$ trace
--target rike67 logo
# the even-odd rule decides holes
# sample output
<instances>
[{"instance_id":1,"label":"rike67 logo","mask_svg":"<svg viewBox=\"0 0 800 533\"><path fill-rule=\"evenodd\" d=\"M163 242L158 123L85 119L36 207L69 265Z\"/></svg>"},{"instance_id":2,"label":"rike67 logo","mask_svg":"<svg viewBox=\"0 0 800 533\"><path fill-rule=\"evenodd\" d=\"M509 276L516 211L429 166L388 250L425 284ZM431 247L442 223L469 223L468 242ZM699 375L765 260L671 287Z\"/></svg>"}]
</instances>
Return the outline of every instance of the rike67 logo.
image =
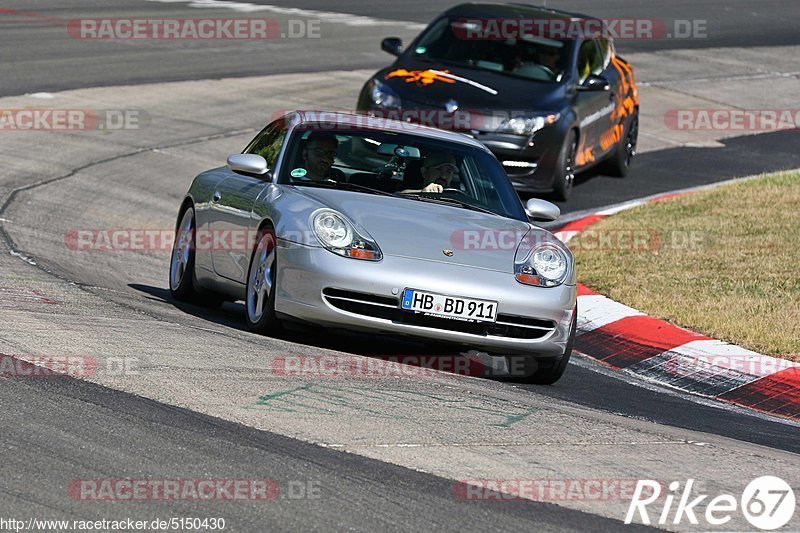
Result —
<instances>
[{"instance_id":1,"label":"rike67 logo","mask_svg":"<svg viewBox=\"0 0 800 533\"><path fill-rule=\"evenodd\" d=\"M780 478L773 476L763 476L750 481L739 499L730 494L720 494L709 500L709 494L694 495L692 491L694 480L688 479L681 490L681 482L674 481L669 484L667 493L663 499L663 506L659 513L653 504L661 498L662 488L659 482L652 480L638 480L633 497L625 518L625 524L632 524L637 512L642 523L648 525L654 522L660 525L664 525L670 522L675 525L689 523L693 525L700 525L699 517L705 519L705 523L712 526L724 526L738 513L742 514L751 525L761 530L776 530L788 524L794 513L796 504L795 495L790 485ZM705 506L703 514L697 507ZM651 518L650 512L657 513Z\"/></svg>"}]
</instances>

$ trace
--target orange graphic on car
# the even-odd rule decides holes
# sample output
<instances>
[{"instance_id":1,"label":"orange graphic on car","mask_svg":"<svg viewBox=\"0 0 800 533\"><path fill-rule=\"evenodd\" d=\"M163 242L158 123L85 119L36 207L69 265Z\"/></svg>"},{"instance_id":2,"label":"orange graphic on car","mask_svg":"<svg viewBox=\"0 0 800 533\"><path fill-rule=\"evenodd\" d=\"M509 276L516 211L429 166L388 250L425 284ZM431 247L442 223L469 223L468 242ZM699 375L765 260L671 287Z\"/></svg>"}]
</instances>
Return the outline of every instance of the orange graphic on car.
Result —
<instances>
[{"instance_id":1,"label":"orange graphic on car","mask_svg":"<svg viewBox=\"0 0 800 533\"><path fill-rule=\"evenodd\" d=\"M391 72L385 76L385 80L395 77L403 78L406 83L415 83L420 86L428 86L438 81L451 84L456 82L454 80L440 74L442 73L449 74L448 70L443 71L423 70L417 70L409 71L405 69L398 69Z\"/></svg>"},{"instance_id":2,"label":"orange graphic on car","mask_svg":"<svg viewBox=\"0 0 800 533\"><path fill-rule=\"evenodd\" d=\"M613 126L608 130L601 135L600 140L600 146L603 151L607 151L613 146L617 144L621 138L624 127L623 124L618 124Z\"/></svg>"},{"instance_id":3,"label":"orange graphic on car","mask_svg":"<svg viewBox=\"0 0 800 533\"><path fill-rule=\"evenodd\" d=\"M585 147L586 142L584 138L581 142L576 154L575 166L581 166L595 161L596 157L592 148Z\"/></svg>"},{"instance_id":4,"label":"orange graphic on car","mask_svg":"<svg viewBox=\"0 0 800 533\"><path fill-rule=\"evenodd\" d=\"M620 77L620 89L617 98L615 109L611 116L612 123L619 122L626 118L628 115L632 114L635 108L639 103L637 87L633 83L633 71L631 66L620 60L616 57L612 57L612 62Z\"/></svg>"},{"instance_id":5,"label":"orange graphic on car","mask_svg":"<svg viewBox=\"0 0 800 533\"><path fill-rule=\"evenodd\" d=\"M602 133L599 142L602 151L608 151L619 142L623 134L625 121L628 116L632 115L639 103L638 90L634 83L633 74L633 68L615 56L612 59L612 64L620 76L620 85L615 100L616 100L614 108L609 116L610 124L609 128ZM576 165L581 166L596 161L597 157L593 147L587 147L587 138L582 136L576 155Z\"/></svg>"}]
</instances>

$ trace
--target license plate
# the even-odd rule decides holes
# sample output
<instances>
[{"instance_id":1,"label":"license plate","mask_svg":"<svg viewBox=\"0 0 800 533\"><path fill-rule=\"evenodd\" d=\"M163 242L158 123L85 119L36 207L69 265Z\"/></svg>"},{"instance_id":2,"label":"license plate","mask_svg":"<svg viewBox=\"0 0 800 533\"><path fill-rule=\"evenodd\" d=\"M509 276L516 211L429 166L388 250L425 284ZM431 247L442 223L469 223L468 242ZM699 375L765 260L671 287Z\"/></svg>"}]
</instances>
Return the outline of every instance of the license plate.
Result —
<instances>
[{"instance_id":1,"label":"license plate","mask_svg":"<svg viewBox=\"0 0 800 533\"><path fill-rule=\"evenodd\" d=\"M404 289L401 307L405 310L419 312L432 316L468 321L496 322L497 302L448 296L411 289Z\"/></svg>"}]
</instances>

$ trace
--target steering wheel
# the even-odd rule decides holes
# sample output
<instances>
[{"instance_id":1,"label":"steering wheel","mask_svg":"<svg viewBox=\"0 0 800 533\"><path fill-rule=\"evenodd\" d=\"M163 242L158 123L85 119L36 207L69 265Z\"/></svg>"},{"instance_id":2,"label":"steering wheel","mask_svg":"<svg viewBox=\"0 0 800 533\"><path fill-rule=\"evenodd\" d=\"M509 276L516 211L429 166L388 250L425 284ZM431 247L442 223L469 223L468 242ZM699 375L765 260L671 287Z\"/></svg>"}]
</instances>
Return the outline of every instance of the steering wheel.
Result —
<instances>
[{"instance_id":1,"label":"steering wheel","mask_svg":"<svg viewBox=\"0 0 800 533\"><path fill-rule=\"evenodd\" d=\"M515 73L529 78L547 81L554 81L557 77L553 70L546 66L538 63L525 63L515 71Z\"/></svg>"},{"instance_id":2,"label":"steering wheel","mask_svg":"<svg viewBox=\"0 0 800 533\"><path fill-rule=\"evenodd\" d=\"M445 195L452 197L460 197L469 199L473 198L470 195L460 189L456 188L444 188L440 194Z\"/></svg>"}]
</instances>

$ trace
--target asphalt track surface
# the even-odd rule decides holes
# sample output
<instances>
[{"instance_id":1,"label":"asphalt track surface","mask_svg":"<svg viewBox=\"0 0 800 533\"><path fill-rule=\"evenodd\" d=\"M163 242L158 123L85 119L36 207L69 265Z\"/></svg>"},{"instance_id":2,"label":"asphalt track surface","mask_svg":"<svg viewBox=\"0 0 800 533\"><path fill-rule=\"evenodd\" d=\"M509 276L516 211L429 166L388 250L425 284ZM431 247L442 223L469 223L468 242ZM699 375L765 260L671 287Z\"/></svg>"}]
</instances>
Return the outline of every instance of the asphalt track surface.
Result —
<instances>
[{"instance_id":1,"label":"asphalt track surface","mask_svg":"<svg viewBox=\"0 0 800 533\"><path fill-rule=\"evenodd\" d=\"M479 529L560 531L619 530L621 524L593 514L537 502L465 503L452 497L453 481L365 457L341 452L106 387L67 378L41 380L0 379L0 460L4 469L0 515L22 517L50 515L57 518L121 517L118 505L79 503L64 497L64 482L81 477L252 477L276 479L316 479L324 498L243 504L231 512L230 504L201 508L204 516L214 516L216 509L231 522L231 531L286 530L290 529L345 530ZM236 48L215 50L110 44L100 55L87 55L49 24L5 25L0 17L3 63L9 67L0 87L2 95L83 87L290 72L381 66L388 56L381 53L360 54L365 36L352 36L325 52L309 39L289 51L248 49L245 60L231 60ZM737 442L743 453L770 455L759 447L800 454L797 426L637 383L581 359L554 388L492 383L511 394L527 394L543 404L582 406L655 428L675 428ZM726 139L722 149L680 147L641 154L629 179L619 180L590 174L579 179L579 198L565 208L577 211L656 193L764 171L798 167L797 131ZM552 2L548 4L608 16L716 19L714 36L704 41L630 42L629 49L653 51L677 47L797 45L800 5L795 2L708 2L699 6L678 2L641 2L632 7L617 1L598 7L589 2ZM243 332L240 304L228 304L218 313L173 303L162 285L154 283L129 284L127 293L103 292L106 273L88 270L78 272L41 257L48 270L37 275L76 282L111 307L118 305L185 324L205 322L255 345L258 341ZM198 16L180 5L142 2L81 2L15 2L5 6L67 19L83 16ZM377 11L371 3L351 2L336 4L337 12L422 23L449 5L442 2L394 3ZM361 335L318 335L289 332L284 340L298 350L318 348L367 355L374 353L374 342ZM126 515L147 518L197 514L197 507L187 503L154 502L124 510ZM327 2L272 2L271 4L326 11L333 9ZM395 342L396 353L430 353L430 348ZM391 32L383 25L365 31L375 41ZM5 331L1 335L7 341L13 333ZM57 226L61 220L43 221Z\"/></svg>"},{"instance_id":2,"label":"asphalt track surface","mask_svg":"<svg viewBox=\"0 0 800 533\"><path fill-rule=\"evenodd\" d=\"M253 16L283 18L271 11L242 12L221 8L186 9L189 0L164 3L139 0L102 1L52 0L12 0L1 7L12 11L0 13L0 60L3 64L3 78L0 82L0 96L83 87L242 76L254 76L293 72L311 72L336 68L380 68L390 57L378 49L381 38L394 34L408 40L420 31L421 26L455 3L441 0L373 3L358 1L332 3L324 0L280 1L254 0L245 3L351 14L387 22L381 25L353 26L331 24L325 15L310 15L322 21L321 38L262 42L187 43L151 42L105 42L100 46L95 42L72 39L65 30L66 21L79 18L214 17ZM621 53L691 48L774 46L800 44L800 3L793 0L712 0L700 2L646 0L635 2L615 0L600 3L589 0L551 1L546 4L550 7L589 13L606 18L636 18L657 19L670 28L676 19L707 21L705 37L693 39L648 39L620 41L618 45ZM337 46L328 46L334 38Z\"/></svg>"},{"instance_id":3,"label":"asphalt track surface","mask_svg":"<svg viewBox=\"0 0 800 533\"><path fill-rule=\"evenodd\" d=\"M91 502L89 511L86 502L61 498L56 507L50 496L67 492L65 486L52 483L54 479L103 479L108 472L138 480L152 473L163 479L179 479L202 470L206 479L314 480L306 484L283 484L274 498L237 504L236 514L230 512L231 502L206 503L203 508L204 517L225 517L228 531L287 531L291 530L346 531L454 531L490 529L508 531L571 531L606 530L619 526L616 521L546 503L528 501L492 502L461 501L453 497L453 483L444 479L351 454L347 454L243 426L69 378L53 378L32 383L18 380L2 383L0 394L4 408L1 417L4 445L14 442L14 452L4 464L2 517L22 519L45 516L57 509L59 519L121 519L119 506L108 502ZM126 509L123 516L138 520L198 515L196 505L163 501ZM81 412L81 424L75 424L74 413ZM632 525L631 531L650 529Z\"/></svg>"}]
</instances>

